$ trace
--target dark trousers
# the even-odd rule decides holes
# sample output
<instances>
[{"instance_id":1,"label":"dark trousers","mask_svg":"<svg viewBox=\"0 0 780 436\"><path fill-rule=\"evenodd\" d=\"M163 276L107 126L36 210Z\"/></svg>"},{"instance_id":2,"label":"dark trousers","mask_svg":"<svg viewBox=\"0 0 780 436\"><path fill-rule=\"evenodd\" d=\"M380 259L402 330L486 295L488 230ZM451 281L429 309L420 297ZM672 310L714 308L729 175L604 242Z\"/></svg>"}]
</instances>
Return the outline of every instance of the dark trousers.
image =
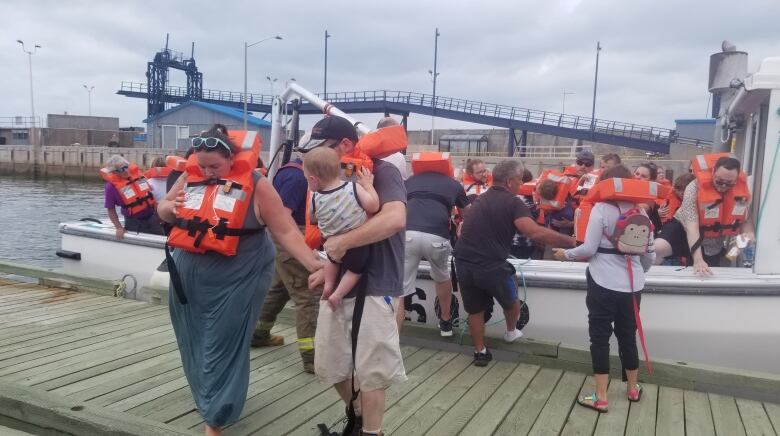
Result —
<instances>
[{"instance_id":1,"label":"dark trousers","mask_svg":"<svg viewBox=\"0 0 780 436\"><path fill-rule=\"evenodd\" d=\"M156 214L152 214L151 216L141 219L131 216L125 217L125 228L128 233L145 233L159 235L165 235L162 225Z\"/></svg>"},{"instance_id":2,"label":"dark trousers","mask_svg":"<svg viewBox=\"0 0 780 436\"><path fill-rule=\"evenodd\" d=\"M602 287L595 282L588 271L587 276L587 289L586 304L588 309L589 331L591 345L590 347L594 374L608 374L610 369L609 358L609 341L613 331L617 339L620 359L624 370L637 370L639 365L638 351L636 341L636 326L631 293L615 291ZM641 302L641 292L636 292L637 305Z\"/></svg>"}]
</instances>

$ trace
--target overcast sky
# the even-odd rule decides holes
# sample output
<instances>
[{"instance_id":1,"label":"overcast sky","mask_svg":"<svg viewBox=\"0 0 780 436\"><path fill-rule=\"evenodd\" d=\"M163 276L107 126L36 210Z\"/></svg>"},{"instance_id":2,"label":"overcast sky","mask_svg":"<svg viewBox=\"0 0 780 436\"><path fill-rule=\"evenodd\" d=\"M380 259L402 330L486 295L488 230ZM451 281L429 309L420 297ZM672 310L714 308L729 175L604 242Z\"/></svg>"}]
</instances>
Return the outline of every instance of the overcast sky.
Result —
<instances>
[{"instance_id":1,"label":"overcast sky","mask_svg":"<svg viewBox=\"0 0 780 436\"><path fill-rule=\"evenodd\" d=\"M560 112L563 90L576 93L566 97L566 113L591 115L596 40L602 43L596 117L672 128L677 118L703 118L708 100L707 85L709 54L720 50L721 40L727 39L749 54L749 71L757 68L763 57L780 56L780 0L673 0L407 1L378 2L360 1L123 1L1 0L0 9L3 25L0 29L0 102L0 117L30 114L28 60L16 40L43 46L33 57L36 116L51 113L88 114L88 97L83 85L95 86L92 96L92 115L118 116L122 126L140 126L146 115L146 101L116 95L122 81L145 82L146 63L164 46L166 33L170 33L170 48L189 54L191 42L195 41L195 58L207 89L242 91L243 83L243 44L278 34L285 39L268 41L249 49L249 91L270 93L267 76L278 78L275 90L279 93L285 80L293 77L304 87L319 93L323 85L324 30L329 30L328 88L329 92L388 89L431 93L435 27L440 28L437 95ZM430 117L411 115L410 128L430 128ZM170 84L185 85L184 72L172 71ZM436 126L464 126L459 122L439 120ZM369 122L377 116L357 116Z\"/></svg>"}]
</instances>

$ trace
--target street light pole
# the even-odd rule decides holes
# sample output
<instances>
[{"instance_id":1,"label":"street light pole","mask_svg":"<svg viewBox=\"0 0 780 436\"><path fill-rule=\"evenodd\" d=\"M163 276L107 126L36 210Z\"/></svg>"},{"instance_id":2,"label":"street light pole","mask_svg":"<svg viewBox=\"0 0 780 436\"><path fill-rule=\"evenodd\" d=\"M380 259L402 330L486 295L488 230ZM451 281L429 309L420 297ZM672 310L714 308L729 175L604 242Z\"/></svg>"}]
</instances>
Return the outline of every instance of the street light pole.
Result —
<instances>
[{"instance_id":1,"label":"street light pole","mask_svg":"<svg viewBox=\"0 0 780 436\"><path fill-rule=\"evenodd\" d=\"M16 40L22 46L22 50L28 55L29 75L30 90L31 110L31 118L33 137L35 130L35 120L34 97L33 86L32 63L32 56L36 53L38 48L42 48L39 44L34 44L31 51L26 50L23 40Z\"/></svg>"},{"instance_id":2,"label":"street light pole","mask_svg":"<svg viewBox=\"0 0 780 436\"><path fill-rule=\"evenodd\" d=\"M592 106L591 127L591 131L594 132L595 130L595 117L596 97L598 78L599 56L601 49L600 42L597 42L597 48L596 61L594 83L593 99Z\"/></svg>"},{"instance_id":3,"label":"street light pole","mask_svg":"<svg viewBox=\"0 0 780 436\"><path fill-rule=\"evenodd\" d=\"M247 58L248 48L272 39L280 40L284 39L281 36L277 35L276 36L268 37L258 41L250 44L246 42L244 44L244 79L243 102L243 129L247 131L248 119L248 114L247 91L247 79L248 75L247 70Z\"/></svg>"},{"instance_id":4,"label":"street light pole","mask_svg":"<svg viewBox=\"0 0 780 436\"><path fill-rule=\"evenodd\" d=\"M328 40L332 35L325 29L325 35L324 40L325 38L324 63L324 78L323 95L323 99L327 101L327 69L328 47Z\"/></svg>"},{"instance_id":5,"label":"street light pole","mask_svg":"<svg viewBox=\"0 0 780 436\"><path fill-rule=\"evenodd\" d=\"M87 90L88 94L88 107L89 113L88 111L89 116L92 116L91 107L91 93L93 89L94 91L94 86L91 86L89 87L85 84L82 86Z\"/></svg>"},{"instance_id":6,"label":"street light pole","mask_svg":"<svg viewBox=\"0 0 780 436\"><path fill-rule=\"evenodd\" d=\"M431 145L435 144L434 143L435 116L436 112L436 89L437 77L439 74L437 71L438 40L440 34L437 27L435 31L434 64L433 71L429 70L429 72L433 78L432 110L431 127Z\"/></svg>"},{"instance_id":7,"label":"street light pole","mask_svg":"<svg viewBox=\"0 0 780 436\"><path fill-rule=\"evenodd\" d=\"M270 76L266 76L266 78L269 82L271 91L271 95L273 96L275 95L274 90L274 85L278 78L273 78L273 80Z\"/></svg>"},{"instance_id":8,"label":"street light pole","mask_svg":"<svg viewBox=\"0 0 780 436\"><path fill-rule=\"evenodd\" d=\"M563 92L562 109L561 113L564 114L565 114L565 104L566 96L575 94L575 92L567 92L564 88Z\"/></svg>"}]
</instances>

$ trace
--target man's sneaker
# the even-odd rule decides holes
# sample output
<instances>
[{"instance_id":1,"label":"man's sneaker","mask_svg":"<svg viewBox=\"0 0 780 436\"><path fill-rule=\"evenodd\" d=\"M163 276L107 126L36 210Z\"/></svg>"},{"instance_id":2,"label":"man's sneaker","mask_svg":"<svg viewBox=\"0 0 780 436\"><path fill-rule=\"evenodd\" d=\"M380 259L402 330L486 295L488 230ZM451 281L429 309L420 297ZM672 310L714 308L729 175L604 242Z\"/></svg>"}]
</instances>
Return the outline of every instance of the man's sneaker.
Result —
<instances>
[{"instance_id":1,"label":"man's sneaker","mask_svg":"<svg viewBox=\"0 0 780 436\"><path fill-rule=\"evenodd\" d=\"M251 346L256 347L277 346L284 345L284 337L276 335L260 335L254 334L251 342Z\"/></svg>"},{"instance_id":2,"label":"man's sneaker","mask_svg":"<svg viewBox=\"0 0 780 436\"><path fill-rule=\"evenodd\" d=\"M450 320L440 320L439 323L439 327L441 336L446 337L450 337L453 335L452 326L452 321Z\"/></svg>"},{"instance_id":3,"label":"man's sneaker","mask_svg":"<svg viewBox=\"0 0 780 436\"><path fill-rule=\"evenodd\" d=\"M492 359L492 355L489 350L485 349L485 352L474 352L474 358L473 365L481 367L487 366Z\"/></svg>"},{"instance_id":4,"label":"man's sneaker","mask_svg":"<svg viewBox=\"0 0 780 436\"><path fill-rule=\"evenodd\" d=\"M517 329L512 330L514 331L509 331L505 332L504 337L504 341L510 343L511 343L523 337L523 332Z\"/></svg>"},{"instance_id":5,"label":"man's sneaker","mask_svg":"<svg viewBox=\"0 0 780 436\"><path fill-rule=\"evenodd\" d=\"M303 366L304 372L311 374L315 374L315 371L314 362L303 362Z\"/></svg>"}]
</instances>

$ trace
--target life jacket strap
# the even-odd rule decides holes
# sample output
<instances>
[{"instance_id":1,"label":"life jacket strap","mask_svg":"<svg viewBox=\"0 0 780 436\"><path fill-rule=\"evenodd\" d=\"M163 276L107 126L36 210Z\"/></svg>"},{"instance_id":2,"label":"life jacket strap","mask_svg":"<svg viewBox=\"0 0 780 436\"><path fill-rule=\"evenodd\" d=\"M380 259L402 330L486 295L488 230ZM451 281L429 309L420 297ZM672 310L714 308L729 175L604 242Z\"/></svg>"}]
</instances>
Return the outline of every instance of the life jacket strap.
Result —
<instances>
[{"instance_id":1,"label":"life jacket strap","mask_svg":"<svg viewBox=\"0 0 780 436\"><path fill-rule=\"evenodd\" d=\"M216 239L222 240L227 236L244 236L264 232L265 226L253 229L237 229L227 227L227 220L222 217L216 226L212 226L208 220L203 220L199 217L195 217L191 220L183 219L177 219L174 225L187 231L188 236L195 238L193 245L198 249L205 235L210 231L215 235Z\"/></svg>"}]
</instances>

